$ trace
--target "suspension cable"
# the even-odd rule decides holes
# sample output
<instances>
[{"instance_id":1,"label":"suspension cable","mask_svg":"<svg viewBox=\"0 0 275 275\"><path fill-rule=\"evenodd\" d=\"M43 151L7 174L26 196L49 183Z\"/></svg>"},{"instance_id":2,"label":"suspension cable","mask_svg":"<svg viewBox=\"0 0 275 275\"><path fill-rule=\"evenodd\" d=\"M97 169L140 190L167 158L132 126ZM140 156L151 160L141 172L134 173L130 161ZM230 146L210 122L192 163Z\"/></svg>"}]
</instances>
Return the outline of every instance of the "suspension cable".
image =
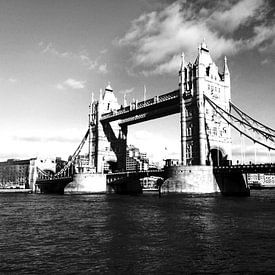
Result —
<instances>
[{"instance_id":1,"label":"suspension cable","mask_svg":"<svg viewBox=\"0 0 275 275\"><path fill-rule=\"evenodd\" d=\"M229 124L236 130L239 132L240 132L245 136L255 142L263 146L272 150L275 150L275 147L274 140L271 136L270 134L265 132L260 129L254 127L249 124L244 122L237 118L233 115L224 110L216 104L206 96L204 96L205 98L213 109ZM270 145L268 145L264 143L261 141L257 140L244 131L243 131L233 124L230 120L231 119L236 121L238 123L244 127L248 127L254 131L254 133L256 132L261 135L265 137L266 141L268 139L267 136L268 136L270 141L274 144ZM225 117L222 113L226 114L230 119L229 119Z\"/></svg>"},{"instance_id":2,"label":"suspension cable","mask_svg":"<svg viewBox=\"0 0 275 275\"><path fill-rule=\"evenodd\" d=\"M79 145L73 154L71 158L67 163L59 172L54 175L54 177L57 177L63 173L64 171L68 169L75 160L76 158L79 154L84 145L87 138L89 134L89 129L88 129L84 137Z\"/></svg>"},{"instance_id":3,"label":"suspension cable","mask_svg":"<svg viewBox=\"0 0 275 275\"><path fill-rule=\"evenodd\" d=\"M231 101L230 104L230 108L233 108L238 115L248 123L251 125L253 125L248 121L250 120L256 124L260 126L269 132L273 132L271 133L273 134L269 133L269 134L273 136L275 136L275 130L271 128L256 120L250 116L245 113L241 110L234 104Z\"/></svg>"}]
</instances>

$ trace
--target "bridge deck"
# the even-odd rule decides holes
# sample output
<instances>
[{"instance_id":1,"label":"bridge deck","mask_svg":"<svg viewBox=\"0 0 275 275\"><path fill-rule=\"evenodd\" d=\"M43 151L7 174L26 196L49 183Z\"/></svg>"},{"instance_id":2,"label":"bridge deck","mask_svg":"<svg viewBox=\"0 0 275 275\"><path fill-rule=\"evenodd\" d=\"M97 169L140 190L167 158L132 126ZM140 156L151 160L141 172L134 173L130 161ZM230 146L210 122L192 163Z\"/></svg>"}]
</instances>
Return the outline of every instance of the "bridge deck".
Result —
<instances>
[{"instance_id":1,"label":"bridge deck","mask_svg":"<svg viewBox=\"0 0 275 275\"><path fill-rule=\"evenodd\" d=\"M217 167L213 167L213 169L215 173L219 173L228 172L228 173L233 172L252 173L275 173L275 164L273 163L271 164L259 164L241 165L222 166Z\"/></svg>"}]
</instances>

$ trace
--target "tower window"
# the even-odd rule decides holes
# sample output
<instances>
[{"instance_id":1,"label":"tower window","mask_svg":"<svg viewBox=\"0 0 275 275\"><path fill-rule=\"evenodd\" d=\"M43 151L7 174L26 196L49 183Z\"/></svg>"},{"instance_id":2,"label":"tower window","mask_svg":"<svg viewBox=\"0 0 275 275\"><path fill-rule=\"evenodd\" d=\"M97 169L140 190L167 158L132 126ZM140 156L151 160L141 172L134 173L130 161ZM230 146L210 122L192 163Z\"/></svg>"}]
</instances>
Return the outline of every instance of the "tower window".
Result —
<instances>
[{"instance_id":1,"label":"tower window","mask_svg":"<svg viewBox=\"0 0 275 275\"><path fill-rule=\"evenodd\" d=\"M217 133L217 128L215 127L213 127L213 135L215 135L216 137Z\"/></svg>"}]
</instances>

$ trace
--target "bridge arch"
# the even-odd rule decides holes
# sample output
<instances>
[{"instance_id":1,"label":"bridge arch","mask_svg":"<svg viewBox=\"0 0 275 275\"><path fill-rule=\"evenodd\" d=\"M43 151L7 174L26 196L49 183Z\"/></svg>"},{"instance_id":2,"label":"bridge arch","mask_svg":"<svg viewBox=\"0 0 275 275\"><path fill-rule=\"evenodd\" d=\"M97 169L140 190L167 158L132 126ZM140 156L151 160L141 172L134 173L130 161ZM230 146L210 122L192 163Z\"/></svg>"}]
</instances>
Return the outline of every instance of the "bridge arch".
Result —
<instances>
[{"instance_id":1,"label":"bridge arch","mask_svg":"<svg viewBox=\"0 0 275 275\"><path fill-rule=\"evenodd\" d=\"M210 150L210 154L211 162L213 166L220 166L224 164L227 159L227 154L226 154L224 149L220 147L212 147Z\"/></svg>"}]
</instances>

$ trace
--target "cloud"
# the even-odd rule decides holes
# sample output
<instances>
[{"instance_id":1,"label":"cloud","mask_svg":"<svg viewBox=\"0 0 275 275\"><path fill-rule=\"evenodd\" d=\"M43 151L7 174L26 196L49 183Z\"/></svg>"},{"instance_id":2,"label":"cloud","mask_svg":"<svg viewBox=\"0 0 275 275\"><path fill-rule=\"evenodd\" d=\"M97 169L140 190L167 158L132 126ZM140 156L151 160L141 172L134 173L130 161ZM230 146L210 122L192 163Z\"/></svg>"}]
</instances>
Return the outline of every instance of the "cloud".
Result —
<instances>
[{"instance_id":1,"label":"cloud","mask_svg":"<svg viewBox=\"0 0 275 275\"><path fill-rule=\"evenodd\" d=\"M134 91L134 87L131 88L123 90L120 90L119 93L124 94L128 94L133 92Z\"/></svg>"},{"instance_id":2,"label":"cloud","mask_svg":"<svg viewBox=\"0 0 275 275\"><path fill-rule=\"evenodd\" d=\"M49 54L62 58L66 58L80 62L83 66L87 67L88 70L96 70L100 73L107 73L107 65L105 64L99 64L100 54L99 57L95 60L91 59L87 50L82 50L78 53L74 53L69 51L60 51L55 48L51 42L46 44L42 41L38 43L38 45L41 49L42 54ZM101 53L104 54L108 51L107 50L103 52Z\"/></svg>"},{"instance_id":3,"label":"cloud","mask_svg":"<svg viewBox=\"0 0 275 275\"><path fill-rule=\"evenodd\" d=\"M106 64L102 64L101 66L100 64L98 68L99 72L100 72L104 74L106 74L108 72L107 67L107 65Z\"/></svg>"},{"instance_id":4,"label":"cloud","mask_svg":"<svg viewBox=\"0 0 275 275\"><path fill-rule=\"evenodd\" d=\"M14 84L18 82L18 79L11 77L7 78L0 78L0 82L2 83L9 84Z\"/></svg>"},{"instance_id":5,"label":"cloud","mask_svg":"<svg viewBox=\"0 0 275 275\"><path fill-rule=\"evenodd\" d=\"M265 24L261 24L263 25L255 26L254 29L254 35L249 41L248 46L251 48L259 47L259 49L261 52L266 51L270 51L268 50L274 51L275 45L275 25L270 26Z\"/></svg>"},{"instance_id":6,"label":"cloud","mask_svg":"<svg viewBox=\"0 0 275 275\"><path fill-rule=\"evenodd\" d=\"M84 131L80 129L72 128L64 128L62 129L31 130L16 130L1 134L0 139L0 159L4 161L9 158L25 159L39 156L52 157L61 157L66 160L70 154L71 155L80 143L84 135ZM88 148L83 148L83 152Z\"/></svg>"},{"instance_id":7,"label":"cloud","mask_svg":"<svg viewBox=\"0 0 275 275\"><path fill-rule=\"evenodd\" d=\"M233 55L245 49L254 48L266 42L273 37L273 30L274 26L269 22L265 27L255 27L255 21L260 25L264 21L267 8L267 3L263 0L249 0L233 1L230 0L226 1L213 1L201 9L201 1L176 1L159 11L155 11L143 14L132 22L130 28L122 38L117 38L113 43L120 47L128 47L131 51L131 61L134 68L145 75L169 73L178 70L180 64L179 59L180 52L183 50L189 59L195 58L194 51L200 42L205 38L210 49L213 49L212 56L217 59L223 55ZM237 33L242 28L250 28L249 37L240 37Z\"/></svg>"},{"instance_id":8,"label":"cloud","mask_svg":"<svg viewBox=\"0 0 275 275\"><path fill-rule=\"evenodd\" d=\"M265 9L265 4L264 0L244 0L238 2L226 10L220 9L222 10L217 10L212 13L210 17L207 21L215 28L228 33L232 32L236 30L253 18L254 20L261 17Z\"/></svg>"},{"instance_id":9,"label":"cloud","mask_svg":"<svg viewBox=\"0 0 275 275\"><path fill-rule=\"evenodd\" d=\"M68 78L68 79L62 82L63 83L58 83L56 86L56 88L60 90L64 90L68 88L75 89L81 89L85 88L86 81L81 81L70 78Z\"/></svg>"},{"instance_id":10,"label":"cloud","mask_svg":"<svg viewBox=\"0 0 275 275\"><path fill-rule=\"evenodd\" d=\"M19 82L18 81L18 80L14 78L10 77L8 80L8 82L13 83Z\"/></svg>"},{"instance_id":11,"label":"cloud","mask_svg":"<svg viewBox=\"0 0 275 275\"><path fill-rule=\"evenodd\" d=\"M100 51L101 54L105 54L109 51L106 49L104 49Z\"/></svg>"}]
</instances>

